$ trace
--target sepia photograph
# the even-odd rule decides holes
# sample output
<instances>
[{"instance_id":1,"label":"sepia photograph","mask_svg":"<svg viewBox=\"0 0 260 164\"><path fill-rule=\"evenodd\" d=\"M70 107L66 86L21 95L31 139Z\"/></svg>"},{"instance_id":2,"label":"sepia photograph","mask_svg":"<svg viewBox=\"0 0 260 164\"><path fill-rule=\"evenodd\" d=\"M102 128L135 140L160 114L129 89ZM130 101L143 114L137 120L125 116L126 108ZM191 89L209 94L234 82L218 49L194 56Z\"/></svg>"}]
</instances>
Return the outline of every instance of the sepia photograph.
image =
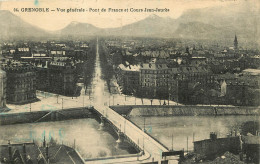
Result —
<instances>
[{"instance_id":1,"label":"sepia photograph","mask_svg":"<svg viewBox=\"0 0 260 164\"><path fill-rule=\"evenodd\" d=\"M260 0L255 0L0 0L0 164L197 164L260 164L260 150Z\"/></svg>"}]
</instances>

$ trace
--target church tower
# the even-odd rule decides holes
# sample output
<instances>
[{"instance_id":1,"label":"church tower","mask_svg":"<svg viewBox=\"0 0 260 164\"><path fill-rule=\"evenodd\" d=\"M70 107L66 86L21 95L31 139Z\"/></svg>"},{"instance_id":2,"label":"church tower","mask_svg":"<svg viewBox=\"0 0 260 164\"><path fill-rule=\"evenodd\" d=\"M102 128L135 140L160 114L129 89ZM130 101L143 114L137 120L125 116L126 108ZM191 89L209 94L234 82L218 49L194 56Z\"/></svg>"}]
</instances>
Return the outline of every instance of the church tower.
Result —
<instances>
[{"instance_id":1,"label":"church tower","mask_svg":"<svg viewBox=\"0 0 260 164\"><path fill-rule=\"evenodd\" d=\"M237 36L235 34L234 45L234 49L237 50L238 50L238 45Z\"/></svg>"}]
</instances>

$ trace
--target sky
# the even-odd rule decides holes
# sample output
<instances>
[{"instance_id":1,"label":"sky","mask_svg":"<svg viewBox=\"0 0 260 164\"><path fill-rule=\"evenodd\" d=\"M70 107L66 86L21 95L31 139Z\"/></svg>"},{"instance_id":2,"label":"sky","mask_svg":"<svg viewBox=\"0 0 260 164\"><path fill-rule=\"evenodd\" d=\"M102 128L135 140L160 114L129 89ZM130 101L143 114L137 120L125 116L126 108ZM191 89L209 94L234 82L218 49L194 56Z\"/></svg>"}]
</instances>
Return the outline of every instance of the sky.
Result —
<instances>
[{"instance_id":1,"label":"sky","mask_svg":"<svg viewBox=\"0 0 260 164\"><path fill-rule=\"evenodd\" d=\"M244 3L252 0L22 0L18 1L12 0L0 0L0 10L8 10L20 17L27 22L41 28L49 31L53 31L58 30L63 28L73 21L93 24L95 26L102 28L109 28L118 27L135 22L144 18L152 14L155 14L162 17L166 17L177 18L184 12L190 9L194 9L201 8L217 6L226 6L235 4ZM171 11L167 12L161 13L133 12L91 12L77 13L73 12L69 13L65 12L57 12L57 8L69 9L70 8L82 8L87 9L91 8L100 9L104 8L106 9L111 8L118 9L135 8L133 9L156 8L167 8ZM36 13L22 12L13 12L14 8L18 8L20 10L23 8L49 8L55 10L55 12Z\"/></svg>"}]
</instances>

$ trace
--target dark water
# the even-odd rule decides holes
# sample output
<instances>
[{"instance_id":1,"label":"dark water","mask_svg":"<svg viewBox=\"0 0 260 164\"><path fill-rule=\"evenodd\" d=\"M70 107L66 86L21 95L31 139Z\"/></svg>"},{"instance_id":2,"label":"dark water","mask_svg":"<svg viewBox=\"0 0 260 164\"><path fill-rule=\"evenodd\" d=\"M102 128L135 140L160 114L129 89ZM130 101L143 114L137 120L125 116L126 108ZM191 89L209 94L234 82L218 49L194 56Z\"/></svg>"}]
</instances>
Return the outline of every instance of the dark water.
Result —
<instances>
[{"instance_id":1,"label":"dark water","mask_svg":"<svg viewBox=\"0 0 260 164\"><path fill-rule=\"evenodd\" d=\"M63 121L55 122L46 122L30 124L8 125L4 126L0 126L0 144L7 144L9 139L13 143L33 142L33 140L41 145L45 136L47 143L52 137L57 143L61 144L62 143L69 146L74 146L74 139L75 141L76 150L78 150L83 158L92 158L110 156L129 154L129 150L126 148L119 148L116 142L117 138L106 130L99 130L99 123L94 119L78 119L76 120Z\"/></svg>"},{"instance_id":2,"label":"dark water","mask_svg":"<svg viewBox=\"0 0 260 164\"><path fill-rule=\"evenodd\" d=\"M193 150L193 135L195 141L206 139L208 139L210 132L216 132L219 137L226 137L226 135L232 131L239 130L241 124L247 121L259 120L259 116L221 116L217 117L211 116L180 116L176 117L148 117L144 118L140 117L132 117L131 120L141 127L143 130L145 121L145 127L146 131L165 145L170 149L173 147L174 150L179 150L183 149L187 150L187 137L188 139L188 150Z\"/></svg>"}]
</instances>

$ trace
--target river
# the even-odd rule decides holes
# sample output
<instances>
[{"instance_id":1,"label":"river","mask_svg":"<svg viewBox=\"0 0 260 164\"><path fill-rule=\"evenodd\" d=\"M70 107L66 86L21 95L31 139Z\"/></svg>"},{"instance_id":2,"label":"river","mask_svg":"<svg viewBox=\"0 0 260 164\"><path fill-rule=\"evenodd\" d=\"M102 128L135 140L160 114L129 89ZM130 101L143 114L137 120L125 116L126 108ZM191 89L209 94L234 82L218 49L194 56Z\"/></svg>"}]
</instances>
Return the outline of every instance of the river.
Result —
<instances>
[{"instance_id":1,"label":"river","mask_svg":"<svg viewBox=\"0 0 260 164\"><path fill-rule=\"evenodd\" d=\"M100 157L122 155L131 153L132 150L128 147L125 149L117 146L116 142L117 138L106 130L99 130L99 123L94 119L89 118L87 119L80 119L63 121L53 122L45 122L29 124L24 124L10 125L0 126L0 144L7 144L9 139L13 143L33 142L33 140L41 146L43 141L44 135L48 144L52 137L56 142L60 144L64 144L73 147L74 145L74 139L75 141L75 146L83 158L95 158Z\"/></svg>"},{"instance_id":2,"label":"river","mask_svg":"<svg viewBox=\"0 0 260 164\"><path fill-rule=\"evenodd\" d=\"M145 130L170 149L179 150L183 150L181 149L187 150L187 139L188 141L188 149L189 151L193 150L193 137L195 142L204 139L209 139L210 132L216 132L219 137L226 137L229 132L233 131L238 130L242 123L248 121L259 120L259 116L220 116L216 117L212 116L172 116L170 117L131 117L130 119L143 129L145 125Z\"/></svg>"}]
</instances>

